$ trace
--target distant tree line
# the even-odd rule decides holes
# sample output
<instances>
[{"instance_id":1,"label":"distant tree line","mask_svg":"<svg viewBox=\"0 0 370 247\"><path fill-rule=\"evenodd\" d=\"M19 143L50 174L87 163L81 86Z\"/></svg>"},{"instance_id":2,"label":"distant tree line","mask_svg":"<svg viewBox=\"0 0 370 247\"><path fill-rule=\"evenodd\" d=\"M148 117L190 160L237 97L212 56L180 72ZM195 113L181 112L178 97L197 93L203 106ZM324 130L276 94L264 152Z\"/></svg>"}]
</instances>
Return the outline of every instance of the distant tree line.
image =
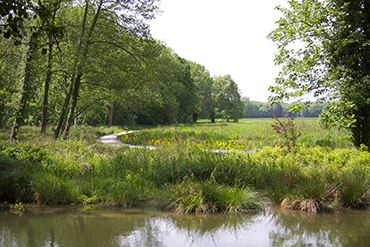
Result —
<instances>
[{"instance_id":1,"label":"distant tree line","mask_svg":"<svg viewBox=\"0 0 370 247\"><path fill-rule=\"evenodd\" d=\"M272 105L270 104L257 101L250 101L250 98L243 97L242 100L244 104L244 118L267 118L271 117L275 115L278 117L283 117L285 113L289 116L302 117L317 117L327 108L327 103L320 103L314 104L310 106L306 106L302 105L302 110L292 113L289 109L290 104L285 103ZM291 103L294 104L296 103Z\"/></svg>"}]
</instances>

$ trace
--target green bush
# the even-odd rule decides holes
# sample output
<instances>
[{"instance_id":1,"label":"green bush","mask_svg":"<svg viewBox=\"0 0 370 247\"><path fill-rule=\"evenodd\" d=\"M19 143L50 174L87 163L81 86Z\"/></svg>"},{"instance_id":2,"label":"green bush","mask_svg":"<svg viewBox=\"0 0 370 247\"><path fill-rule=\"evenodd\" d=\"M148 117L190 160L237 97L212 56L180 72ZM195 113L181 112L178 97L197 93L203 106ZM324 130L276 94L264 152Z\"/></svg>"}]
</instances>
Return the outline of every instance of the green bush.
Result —
<instances>
[{"instance_id":1,"label":"green bush","mask_svg":"<svg viewBox=\"0 0 370 247\"><path fill-rule=\"evenodd\" d=\"M33 194L31 183L32 166L28 163L11 159L7 157L0 155L0 201L7 201L11 203L17 203L21 201L26 202L31 202Z\"/></svg>"}]
</instances>

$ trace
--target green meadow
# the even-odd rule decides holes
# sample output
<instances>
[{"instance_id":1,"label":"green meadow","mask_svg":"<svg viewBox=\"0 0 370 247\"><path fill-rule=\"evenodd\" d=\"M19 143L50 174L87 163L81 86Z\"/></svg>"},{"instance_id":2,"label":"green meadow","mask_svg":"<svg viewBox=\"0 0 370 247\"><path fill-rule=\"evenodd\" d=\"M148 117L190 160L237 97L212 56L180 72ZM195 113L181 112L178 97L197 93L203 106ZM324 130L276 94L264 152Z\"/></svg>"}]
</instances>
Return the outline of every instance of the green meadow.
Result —
<instances>
[{"instance_id":1,"label":"green meadow","mask_svg":"<svg viewBox=\"0 0 370 247\"><path fill-rule=\"evenodd\" d=\"M286 208L315 212L340 208L367 208L370 202L370 155L365 146L358 149L352 147L348 133L343 130L322 127L316 118L298 118L293 121L301 135L296 141L294 148L288 151L284 147L284 138L272 130L273 119L243 119L237 123L217 122L213 124L206 121L200 121L195 124L150 127L141 126L129 127L129 130L138 129L142 130L131 134L119 136L122 142L135 145L157 146L153 149L130 148L126 145L110 146L96 142L100 135L125 131L120 127L107 128L103 127L75 126L71 132L71 137L68 141L52 140L52 130L40 137L38 127L22 127L18 141L8 141L10 130L2 129L0 135L0 201L9 203L68 204L104 204L128 207L154 207L160 210L168 210L180 213L243 212L262 209L266 204L279 204ZM211 150L228 150L228 153L216 153Z\"/></svg>"}]
</instances>

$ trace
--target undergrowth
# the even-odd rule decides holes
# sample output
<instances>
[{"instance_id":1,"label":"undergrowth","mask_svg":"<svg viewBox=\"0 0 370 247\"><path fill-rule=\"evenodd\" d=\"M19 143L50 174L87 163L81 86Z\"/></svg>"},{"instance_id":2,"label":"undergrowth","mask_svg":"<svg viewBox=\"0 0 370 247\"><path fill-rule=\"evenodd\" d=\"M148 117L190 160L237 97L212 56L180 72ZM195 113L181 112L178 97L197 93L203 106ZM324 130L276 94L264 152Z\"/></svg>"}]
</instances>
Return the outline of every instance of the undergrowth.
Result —
<instances>
[{"instance_id":1,"label":"undergrowth","mask_svg":"<svg viewBox=\"0 0 370 247\"><path fill-rule=\"evenodd\" d=\"M0 202L19 203L65 204L74 203L101 203L128 207L154 205L162 209L185 213L190 212L200 213L215 212L242 212L259 209L267 202L281 204L288 208L304 210L314 212L327 208L339 207L352 208L361 208L370 206L370 154L364 149L324 147L297 143L292 152L287 152L274 145L261 146L255 145L253 153L244 153L235 148L233 153L219 154L210 152L199 145L193 145L190 140L209 135L220 136L220 140L226 140L225 133L239 133L239 128L227 131L227 126L219 126L219 133L202 127L204 132L194 132L198 136L178 137L184 141L163 143L158 150L140 149L131 149L125 146L113 147L91 141L73 139L68 141L20 141L14 142L4 141L0 142ZM300 141L306 136L302 134ZM298 130L301 123L297 122Z\"/></svg>"}]
</instances>

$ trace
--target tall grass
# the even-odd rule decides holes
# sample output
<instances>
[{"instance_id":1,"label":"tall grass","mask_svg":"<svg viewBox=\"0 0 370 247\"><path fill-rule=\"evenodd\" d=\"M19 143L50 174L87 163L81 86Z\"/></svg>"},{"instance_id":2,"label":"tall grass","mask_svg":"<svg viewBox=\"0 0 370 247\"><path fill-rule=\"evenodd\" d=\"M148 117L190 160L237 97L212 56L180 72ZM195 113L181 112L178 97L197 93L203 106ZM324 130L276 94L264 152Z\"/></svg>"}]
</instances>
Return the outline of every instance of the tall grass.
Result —
<instances>
[{"instance_id":1,"label":"tall grass","mask_svg":"<svg viewBox=\"0 0 370 247\"><path fill-rule=\"evenodd\" d=\"M370 154L366 151L351 148L345 132L321 129L317 134L319 126L313 119L304 120L297 119L298 128L302 133L294 152L285 152L275 145L279 137L275 135L270 126L272 120L245 120L240 123L211 126L207 123L190 126L161 127L147 131L139 132L126 138L135 138L137 144L161 144L158 150L140 149L131 149L125 146L112 147L89 140L98 134L84 133L89 131L88 127L83 127L81 135L89 137L76 136L68 141L39 140L35 142L36 135L24 133L25 141L11 142L3 140L0 144L0 201L19 202L31 202L49 204L88 203L105 203L124 206L154 205L178 212L243 212L247 210L260 208L263 202L281 203L289 208L305 210L314 212L320 209L330 207L367 207L370 202ZM234 149L235 152L220 155L206 150L210 148L221 148ZM253 148L255 152L246 154L237 150ZM318 141L327 138L331 141L328 145L321 145ZM328 138L335 135L336 139ZM233 146L233 141L239 144Z\"/></svg>"}]
</instances>

